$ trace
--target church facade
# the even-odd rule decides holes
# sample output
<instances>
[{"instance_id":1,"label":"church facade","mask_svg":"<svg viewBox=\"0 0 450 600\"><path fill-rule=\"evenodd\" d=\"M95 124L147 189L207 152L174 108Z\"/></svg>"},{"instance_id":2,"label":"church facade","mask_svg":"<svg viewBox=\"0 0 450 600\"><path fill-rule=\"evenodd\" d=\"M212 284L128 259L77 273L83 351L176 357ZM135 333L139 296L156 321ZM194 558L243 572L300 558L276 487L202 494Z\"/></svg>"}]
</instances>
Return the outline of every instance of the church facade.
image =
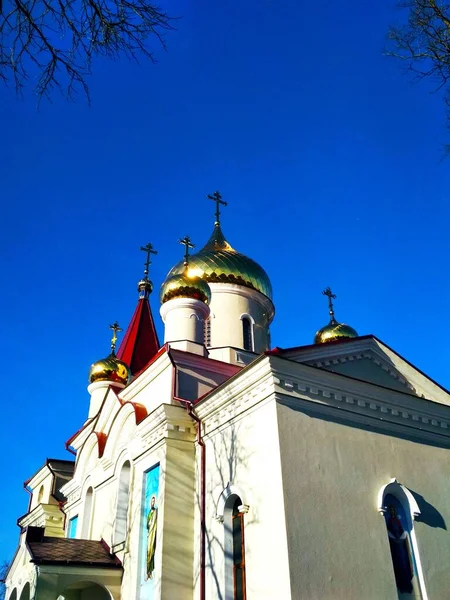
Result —
<instances>
[{"instance_id":1,"label":"church facade","mask_svg":"<svg viewBox=\"0 0 450 600\"><path fill-rule=\"evenodd\" d=\"M270 326L275 313L269 276L256 262L233 249L224 236L220 222L221 196L216 192L216 219L212 236L200 251L190 256L191 240L184 238L185 258L171 269L159 292L165 343L158 341L149 301L152 288L148 270L153 249L150 244L142 248L147 254L146 271L138 285L139 303L116 352L118 325L114 323L111 354L90 367L86 420L67 442L70 460L50 459L25 483L31 495L28 513L19 518L20 541L6 578L6 600L410 600L445 600L450 591L450 540L446 525L450 518L450 479L445 476L450 457L450 393L374 336L362 335L335 319L332 292L327 288L330 318L311 344L292 348L271 347Z\"/></svg>"}]
</instances>

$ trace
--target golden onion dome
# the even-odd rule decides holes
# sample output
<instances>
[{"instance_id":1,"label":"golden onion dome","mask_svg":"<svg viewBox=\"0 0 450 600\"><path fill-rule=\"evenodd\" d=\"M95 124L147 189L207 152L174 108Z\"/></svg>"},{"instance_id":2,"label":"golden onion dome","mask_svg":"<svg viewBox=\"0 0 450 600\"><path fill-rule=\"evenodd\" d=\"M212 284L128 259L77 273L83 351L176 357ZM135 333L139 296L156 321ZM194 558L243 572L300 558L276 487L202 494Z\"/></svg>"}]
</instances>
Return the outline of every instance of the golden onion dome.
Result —
<instances>
[{"instance_id":1,"label":"golden onion dome","mask_svg":"<svg viewBox=\"0 0 450 600\"><path fill-rule=\"evenodd\" d=\"M339 323L333 319L330 323L323 327L315 333L314 343L319 344L333 341L337 341L344 338L353 338L358 337L358 332L350 326L343 323Z\"/></svg>"},{"instance_id":2,"label":"golden onion dome","mask_svg":"<svg viewBox=\"0 0 450 600\"><path fill-rule=\"evenodd\" d=\"M176 273L167 278L161 286L160 295L161 304L175 298L187 298L199 300L209 305L211 298L211 290L208 283L194 273L189 266L184 265L181 273Z\"/></svg>"},{"instance_id":3,"label":"golden onion dome","mask_svg":"<svg viewBox=\"0 0 450 600\"><path fill-rule=\"evenodd\" d=\"M125 384L126 385L129 381L131 376L131 372L127 364L117 358L113 351L109 356L92 364L89 373L89 380L91 384L97 381L107 381Z\"/></svg>"},{"instance_id":4,"label":"golden onion dome","mask_svg":"<svg viewBox=\"0 0 450 600\"><path fill-rule=\"evenodd\" d=\"M272 288L270 280L264 269L257 263L250 258L234 250L226 240L221 229L220 224L216 222L213 233L204 247L198 252L189 256L189 271L192 275L196 275L207 283L232 283L244 286L259 291L267 297L272 300ZM184 270L184 263L181 261L169 271L163 287L168 283L171 277L181 274Z\"/></svg>"}]
</instances>

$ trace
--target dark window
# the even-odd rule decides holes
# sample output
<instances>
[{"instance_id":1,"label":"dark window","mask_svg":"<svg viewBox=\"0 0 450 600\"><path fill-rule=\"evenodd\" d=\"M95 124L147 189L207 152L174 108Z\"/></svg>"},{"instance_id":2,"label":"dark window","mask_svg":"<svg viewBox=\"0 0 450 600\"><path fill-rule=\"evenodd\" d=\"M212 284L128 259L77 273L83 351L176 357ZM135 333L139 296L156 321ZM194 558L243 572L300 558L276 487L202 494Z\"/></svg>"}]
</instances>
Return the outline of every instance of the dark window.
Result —
<instances>
[{"instance_id":1,"label":"dark window","mask_svg":"<svg viewBox=\"0 0 450 600\"><path fill-rule=\"evenodd\" d=\"M245 567L245 555L244 532L244 514L239 511L239 506L241 502L240 498L237 498L233 506L232 519L233 554L233 570L234 592L234 600L246 600Z\"/></svg>"},{"instance_id":2,"label":"dark window","mask_svg":"<svg viewBox=\"0 0 450 600\"><path fill-rule=\"evenodd\" d=\"M391 494L386 494L384 500L386 524L393 567L397 589L402 594L412 594L413 590L414 570L410 536L409 534L410 526L409 520L401 503L396 497Z\"/></svg>"},{"instance_id":3,"label":"dark window","mask_svg":"<svg viewBox=\"0 0 450 600\"><path fill-rule=\"evenodd\" d=\"M252 334L252 323L248 317L242 317L243 337L243 345L244 349L249 351L253 351Z\"/></svg>"}]
</instances>

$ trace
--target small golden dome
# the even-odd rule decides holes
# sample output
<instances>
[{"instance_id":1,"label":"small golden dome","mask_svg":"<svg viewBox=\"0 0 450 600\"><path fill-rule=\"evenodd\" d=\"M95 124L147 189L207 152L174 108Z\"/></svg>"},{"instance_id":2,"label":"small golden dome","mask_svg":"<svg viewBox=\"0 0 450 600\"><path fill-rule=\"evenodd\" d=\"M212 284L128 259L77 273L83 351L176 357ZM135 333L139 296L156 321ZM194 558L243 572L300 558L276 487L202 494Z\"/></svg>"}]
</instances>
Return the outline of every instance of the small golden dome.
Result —
<instances>
[{"instance_id":1,"label":"small golden dome","mask_svg":"<svg viewBox=\"0 0 450 600\"><path fill-rule=\"evenodd\" d=\"M330 323L323 327L315 333L314 343L319 344L328 342L337 341L344 338L353 338L358 337L358 332L350 326L343 323L339 323L333 319Z\"/></svg>"},{"instance_id":2,"label":"small golden dome","mask_svg":"<svg viewBox=\"0 0 450 600\"><path fill-rule=\"evenodd\" d=\"M316 332L314 340L315 344L337 341L344 338L354 338L359 336L356 330L346 324L337 322L334 316L333 300L336 296L328 286L321 294L328 298L330 321L328 324Z\"/></svg>"},{"instance_id":3,"label":"small golden dome","mask_svg":"<svg viewBox=\"0 0 450 600\"><path fill-rule=\"evenodd\" d=\"M211 298L211 290L208 283L193 273L189 267L185 267L182 273L175 274L165 280L161 287L160 296L161 304L174 298L188 298L200 300L209 305Z\"/></svg>"},{"instance_id":4,"label":"small golden dome","mask_svg":"<svg viewBox=\"0 0 450 600\"><path fill-rule=\"evenodd\" d=\"M115 356L113 351L109 356L92 364L89 373L89 380L91 384L97 381L107 381L125 384L125 385L129 382L131 375L129 367Z\"/></svg>"}]
</instances>

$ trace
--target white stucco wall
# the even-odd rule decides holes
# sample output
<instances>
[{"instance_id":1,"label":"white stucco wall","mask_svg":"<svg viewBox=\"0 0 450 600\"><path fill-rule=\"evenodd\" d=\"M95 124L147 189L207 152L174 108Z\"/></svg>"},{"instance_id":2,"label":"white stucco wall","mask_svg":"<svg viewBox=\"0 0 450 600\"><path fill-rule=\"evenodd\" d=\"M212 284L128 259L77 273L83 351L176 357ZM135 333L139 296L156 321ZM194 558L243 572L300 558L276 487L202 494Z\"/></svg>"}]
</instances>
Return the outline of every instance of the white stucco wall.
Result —
<instances>
[{"instance_id":1,"label":"white stucco wall","mask_svg":"<svg viewBox=\"0 0 450 600\"><path fill-rule=\"evenodd\" d=\"M416 522L415 527L428 598L443 600L447 598L450 585L450 538L446 527L450 520L450 480L445 476L449 458L448 449L420 443L398 434L377 432L364 424L347 424L306 411L304 403L286 397L280 400L277 408L291 578L293 600L378 600L396 597L396 589L384 519L377 511L377 495L381 487L395 477L421 498L423 522Z\"/></svg>"}]
</instances>

